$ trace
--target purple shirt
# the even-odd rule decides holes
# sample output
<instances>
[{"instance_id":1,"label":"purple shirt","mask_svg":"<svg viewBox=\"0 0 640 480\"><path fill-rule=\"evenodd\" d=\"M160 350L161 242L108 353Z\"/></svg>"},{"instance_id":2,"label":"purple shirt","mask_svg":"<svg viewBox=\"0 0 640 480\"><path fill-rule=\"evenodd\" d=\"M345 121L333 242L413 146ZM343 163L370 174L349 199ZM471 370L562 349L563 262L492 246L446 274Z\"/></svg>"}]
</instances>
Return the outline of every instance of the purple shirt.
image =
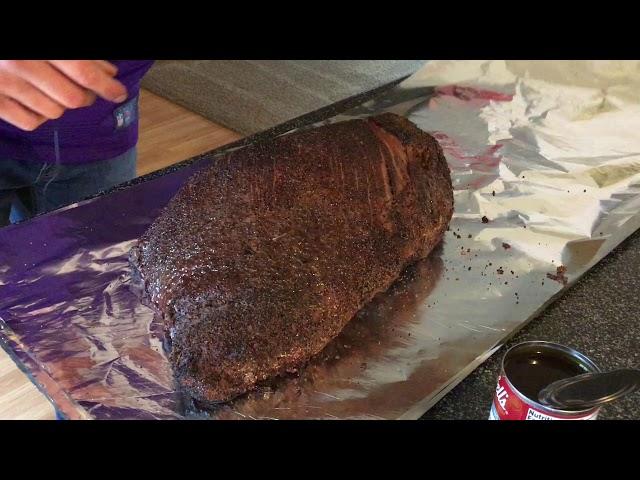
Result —
<instances>
[{"instance_id":1,"label":"purple shirt","mask_svg":"<svg viewBox=\"0 0 640 480\"><path fill-rule=\"evenodd\" d=\"M55 163L54 130L57 129L61 164L77 164L109 159L122 154L136 145L138 137L137 100L142 78L152 65L153 61L112 61L118 68L117 79L127 87L128 97L124 103L117 104L98 98L93 105L84 108L68 110L58 119L48 121L32 132L24 131L0 119L0 160L9 159L40 163Z\"/></svg>"}]
</instances>

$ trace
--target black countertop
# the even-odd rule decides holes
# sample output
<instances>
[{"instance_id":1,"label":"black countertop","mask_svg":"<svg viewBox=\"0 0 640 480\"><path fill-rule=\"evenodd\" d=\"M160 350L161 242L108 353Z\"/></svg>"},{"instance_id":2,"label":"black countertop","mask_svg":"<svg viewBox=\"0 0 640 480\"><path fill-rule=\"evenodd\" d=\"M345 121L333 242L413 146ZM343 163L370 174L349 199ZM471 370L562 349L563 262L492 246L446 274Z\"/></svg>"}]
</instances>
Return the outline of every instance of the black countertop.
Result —
<instances>
[{"instance_id":1,"label":"black countertop","mask_svg":"<svg viewBox=\"0 0 640 480\"><path fill-rule=\"evenodd\" d=\"M502 357L507 348L522 341L533 340L546 340L570 346L592 358L603 370L624 367L640 367L640 281L640 230L630 237L587 273L563 296L527 325L487 361L475 370L421 418L424 419L487 419ZM278 135L329 118L361 104L391 88L403 79L300 117L273 128L172 166L135 179L98 195L107 194L175 171L201 159L215 155L231 149ZM640 419L640 391L603 408L599 417L603 419Z\"/></svg>"}]
</instances>

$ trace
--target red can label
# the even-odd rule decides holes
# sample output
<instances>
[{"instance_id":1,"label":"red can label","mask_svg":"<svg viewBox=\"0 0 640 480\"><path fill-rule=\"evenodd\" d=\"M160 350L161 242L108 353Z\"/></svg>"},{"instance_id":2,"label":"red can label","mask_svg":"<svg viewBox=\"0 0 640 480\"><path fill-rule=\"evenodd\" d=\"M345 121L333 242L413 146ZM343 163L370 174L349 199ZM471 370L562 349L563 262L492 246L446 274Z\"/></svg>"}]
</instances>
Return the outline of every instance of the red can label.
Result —
<instances>
[{"instance_id":1,"label":"red can label","mask_svg":"<svg viewBox=\"0 0 640 480\"><path fill-rule=\"evenodd\" d=\"M489 418L491 420L595 420L598 414L598 410L573 415L554 412L544 409L544 410L530 403L511 388L504 375L499 375L497 385Z\"/></svg>"}]
</instances>

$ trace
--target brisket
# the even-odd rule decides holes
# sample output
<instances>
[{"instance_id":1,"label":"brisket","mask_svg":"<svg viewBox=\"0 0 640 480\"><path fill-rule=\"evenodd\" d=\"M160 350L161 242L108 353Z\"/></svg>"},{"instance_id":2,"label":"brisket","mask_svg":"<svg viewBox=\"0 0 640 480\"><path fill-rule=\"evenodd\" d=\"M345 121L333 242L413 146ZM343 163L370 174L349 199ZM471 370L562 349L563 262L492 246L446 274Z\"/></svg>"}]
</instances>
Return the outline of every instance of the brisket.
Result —
<instances>
[{"instance_id":1,"label":"brisket","mask_svg":"<svg viewBox=\"0 0 640 480\"><path fill-rule=\"evenodd\" d=\"M407 266L427 256L441 240L453 213L453 192L447 163L436 140L404 118L388 113L366 119L351 120L289 134L228 153L194 176L179 191L133 249L129 260L142 281L146 299L161 313L171 340L170 360L180 388L200 403L224 402L255 387L258 383L298 369L327 345L369 300L390 287Z\"/></svg>"}]
</instances>

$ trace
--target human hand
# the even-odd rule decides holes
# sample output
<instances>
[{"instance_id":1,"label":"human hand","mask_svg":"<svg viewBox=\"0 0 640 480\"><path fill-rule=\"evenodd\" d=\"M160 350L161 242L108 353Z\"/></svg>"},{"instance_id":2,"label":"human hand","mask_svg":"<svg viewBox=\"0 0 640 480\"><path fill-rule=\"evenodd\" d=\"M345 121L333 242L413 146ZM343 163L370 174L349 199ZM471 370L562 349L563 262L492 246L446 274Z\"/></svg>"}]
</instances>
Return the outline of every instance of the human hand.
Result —
<instances>
[{"instance_id":1,"label":"human hand","mask_svg":"<svg viewBox=\"0 0 640 480\"><path fill-rule=\"evenodd\" d=\"M29 131L34 130L47 120L59 118L68 109L74 109L88 106L94 103L96 95L106 100L119 103L127 99L126 87L114 78L118 69L111 63L101 60L0 60L0 119L12 124L21 129Z\"/></svg>"}]
</instances>

